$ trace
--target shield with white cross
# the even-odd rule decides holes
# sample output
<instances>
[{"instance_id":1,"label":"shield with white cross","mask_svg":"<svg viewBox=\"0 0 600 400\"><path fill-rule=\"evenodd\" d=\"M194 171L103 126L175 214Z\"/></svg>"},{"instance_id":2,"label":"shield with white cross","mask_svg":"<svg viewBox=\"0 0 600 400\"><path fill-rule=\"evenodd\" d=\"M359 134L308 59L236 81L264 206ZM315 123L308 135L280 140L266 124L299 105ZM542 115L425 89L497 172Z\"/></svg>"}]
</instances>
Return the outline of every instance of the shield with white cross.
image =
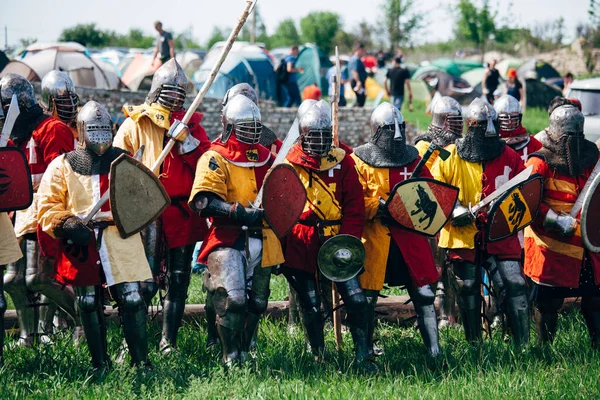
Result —
<instances>
[{"instance_id":1,"label":"shield with white cross","mask_svg":"<svg viewBox=\"0 0 600 400\"><path fill-rule=\"evenodd\" d=\"M417 178L407 180L396 185L386 203L387 208L392 218L403 228L429 236L434 236L439 232L449 219L458 197L459 190L457 187L428 178Z\"/></svg>"}]
</instances>

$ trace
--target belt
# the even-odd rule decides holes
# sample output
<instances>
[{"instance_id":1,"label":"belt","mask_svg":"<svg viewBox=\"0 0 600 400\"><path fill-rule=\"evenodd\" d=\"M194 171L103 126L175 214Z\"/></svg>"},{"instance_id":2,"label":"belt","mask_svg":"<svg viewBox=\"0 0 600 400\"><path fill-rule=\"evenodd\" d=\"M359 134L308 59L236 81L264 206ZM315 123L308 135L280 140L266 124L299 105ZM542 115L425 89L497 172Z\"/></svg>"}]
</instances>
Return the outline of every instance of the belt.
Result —
<instances>
[{"instance_id":1,"label":"belt","mask_svg":"<svg viewBox=\"0 0 600 400\"><path fill-rule=\"evenodd\" d=\"M316 220L302 220L298 221L298 223L305 226L314 227L327 227L332 226L341 225L342 220L324 220L318 219Z\"/></svg>"},{"instance_id":2,"label":"belt","mask_svg":"<svg viewBox=\"0 0 600 400\"><path fill-rule=\"evenodd\" d=\"M98 229L98 235L96 243L96 249L98 250L100 249L103 235L103 230L107 228L109 226L113 226L115 225L114 221L91 221L89 224L92 229Z\"/></svg>"}]
</instances>

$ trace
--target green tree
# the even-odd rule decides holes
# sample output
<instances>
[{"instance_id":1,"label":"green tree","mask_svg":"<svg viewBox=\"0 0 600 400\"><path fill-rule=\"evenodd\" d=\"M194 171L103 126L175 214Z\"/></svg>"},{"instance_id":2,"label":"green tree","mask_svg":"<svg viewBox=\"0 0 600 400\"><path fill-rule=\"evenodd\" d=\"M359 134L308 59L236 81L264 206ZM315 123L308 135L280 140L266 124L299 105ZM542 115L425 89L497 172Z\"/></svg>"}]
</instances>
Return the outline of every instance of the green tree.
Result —
<instances>
[{"instance_id":1,"label":"green tree","mask_svg":"<svg viewBox=\"0 0 600 400\"><path fill-rule=\"evenodd\" d=\"M331 54L335 46L334 42L334 38L337 32L341 27L341 22L340 17L337 13L320 11L322 12L313 12L302 18L300 24L303 41L317 44L325 54Z\"/></svg>"},{"instance_id":2,"label":"green tree","mask_svg":"<svg viewBox=\"0 0 600 400\"><path fill-rule=\"evenodd\" d=\"M89 24L79 24L73 27L63 30L59 38L59 41L71 41L79 43L85 46L94 47L101 47L106 46L115 39L116 34L98 29L94 23Z\"/></svg>"},{"instance_id":3,"label":"green tree","mask_svg":"<svg viewBox=\"0 0 600 400\"><path fill-rule=\"evenodd\" d=\"M115 46L133 48L151 48L154 44L155 38L151 36L146 35L141 29L133 28L126 34L122 35L112 35L112 39L105 44L108 46Z\"/></svg>"},{"instance_id":4,"label":"green tree","mask_svg":"<svg viewBox=\"0 0 600 400\"><path fill-rule=\"evenodd\" d=\"M486 48L486 44L494 34L496 29L494 22L496 15L491 12L489 4L489 0L483 0L482 7L478 8L471 0L460 0L457 6L458 13L456 23L456 34L457 38L469 41L480 51L482 62Z\"/></svg>"},{"instance_id":5,"label":"green tree","mask_svg":"<svg viewBox=\"0 0 600 400\"><path fill-rule=\"evenodd\" d=\"M214 27L210 37L209 38L206 45L206 50L208 51L217 42L226 40L227 36L226 38L224 31L217 27Z\"/></svg>"},{"instance_id":6,"label":"green tree","mask_svg":"<svg viewBox=\"0 0 600 400\"><path fill-rule=\"evenodd\" d=\"M334 42L338 47L340 53L351 53L355 44L359 41L356 35L345 31L343 29L339 29L336 33L334 38ZM360 41L362 42L362 37Z\"/></svg>"},{"instance_id":7,"label":"green tree","mask_svg":"<svg viewBox=\"0 0 600 400\"><path fill-rule=\"evenodd\" d=\"M395 51L399 46L407 44L415 33L423 26L424 20L424 15L413 8L415 4L413 0L384 0L381 6L381 10L383 14L386 29L388 36L389 45L391 51Z\"/></svg>"},{"instance_id":8,"label":"green tree","mask_svg":"<svg viewBox=\"0 0 600 400\"><path fill-rule=\"evenodd\" d=\"M19 38L20 45L21 47L26 48L30 45L37 42L37 38L21 38L20 40Z\"/></svg>"},{"instance_id":9,"label":"green tree","mask_svg":"<svg viewBox=\"0 0 600 400\"><path fill-rule=\"evenodd\" d=\"M279 23L274 33L271 37L270 44L273 48L278 47L297 45L301 43L300 37L296 25L292 19L285 19Z\"/></svg>"}]
</instances>

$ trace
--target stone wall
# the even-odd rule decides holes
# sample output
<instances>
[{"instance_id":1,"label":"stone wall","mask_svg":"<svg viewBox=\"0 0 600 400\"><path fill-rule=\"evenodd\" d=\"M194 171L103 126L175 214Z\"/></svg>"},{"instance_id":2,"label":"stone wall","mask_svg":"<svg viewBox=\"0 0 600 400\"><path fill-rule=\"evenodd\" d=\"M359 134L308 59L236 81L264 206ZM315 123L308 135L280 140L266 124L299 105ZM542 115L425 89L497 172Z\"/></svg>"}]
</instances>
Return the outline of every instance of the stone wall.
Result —
<instances>
[{"instance_id":1,"label":"stone wall","mask_svg":"<svg viewBox=\"0 0 600 400\"><path fill-rule=\"evenodd\" d=\"M105 105L117 123L123 122L124 117L121 109L123 104L140 104L145 101L146 92L111 91L94 89L77 88L77 92L80 97L82 106L88 101L93 100ZM373 108L340 108L340 139L353 147L362 144L370 135L369 121ZM286 135L296 116L297 108L282 108L270 101L260 101L260 106L263 122L267 126L282 138ZM198 110L204 114L202 124L211 140L218 136L221 132L221 100L206 98ZM409 138L414 134L414 130L410 125L407 129ZM186 108L193 101L193 97L188 97L186 101ZM36 91L39 95L39 84L34 84Z\"/></svg>"}]
</instances>

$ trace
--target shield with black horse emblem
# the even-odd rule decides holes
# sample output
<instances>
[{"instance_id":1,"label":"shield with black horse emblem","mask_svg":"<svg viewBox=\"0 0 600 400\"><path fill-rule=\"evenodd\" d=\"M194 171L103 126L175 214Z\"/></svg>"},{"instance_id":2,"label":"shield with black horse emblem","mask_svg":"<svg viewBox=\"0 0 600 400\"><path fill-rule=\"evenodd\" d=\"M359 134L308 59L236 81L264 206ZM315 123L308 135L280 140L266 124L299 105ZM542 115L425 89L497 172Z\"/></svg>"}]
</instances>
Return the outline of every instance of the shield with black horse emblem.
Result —
<instances>
[{"instance_id":1,"label":"shield with black horse emblem","mask_svg":"<svg viewBox=\"0 0 600 400\"><path fill-rule=\"evenodd\" d=\"M537 215L541 201L543 192L543 180L541 176L536 174L505 193L494 202L488 213L487 224L485 230L486 241L491 242L501 240L517 233L532 223L535 219Z\"/></svg>"},{"instance_id":2,"label":"shield with black horse emblem","mask_svg":"<svg viewBox=\"0 0 600 400\"><path fill-rule=\"evenodd\" d=\"M458 197L459 190L457 187L428 178L417 178L407 180L396 185L386 203L389 213L396 222L404 228L428 236L434 236L439 232L449 219Z\"/></svg>"},{"instance_id":3,"label":"shield with black horse emblem","mask_svg":"<svg viewBox=\"0 0 600 400\"><path fill-rule=\"evenodd\" d=\"M0 212L6 212L25 209L31 205L33 200L33 190L30 169L25 155L19 148L13 147L2 147L0 150Z\"/></svg>"}]
</instances>

